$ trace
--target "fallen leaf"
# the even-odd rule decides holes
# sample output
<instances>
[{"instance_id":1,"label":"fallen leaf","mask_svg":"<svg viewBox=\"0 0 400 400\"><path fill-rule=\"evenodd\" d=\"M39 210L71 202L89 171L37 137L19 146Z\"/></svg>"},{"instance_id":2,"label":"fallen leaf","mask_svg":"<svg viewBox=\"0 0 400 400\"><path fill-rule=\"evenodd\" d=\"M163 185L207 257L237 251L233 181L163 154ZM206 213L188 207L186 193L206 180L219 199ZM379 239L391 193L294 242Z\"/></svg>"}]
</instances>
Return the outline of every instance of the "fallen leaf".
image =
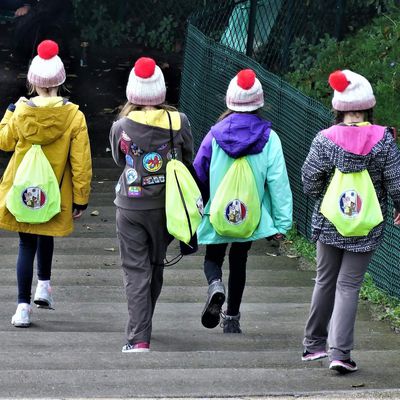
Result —
<instances>
[{"instance_id":1,"label":"fallen leaf","mask_svg":"<svg viewBox=\"0 0 400 400\"><path fill-rule=\"evenodd\" d=\"M104 248L105 252L106 251L114 252L115 250L115 248L113 247L109 248Z\"/></svg>"},{"instance_id":2,"label":"fallen leaf","mask_svg":"<svg viewBox=\"0 0 400 400\"><path fill-rule=\"evenodd\" d=\"M299 256L295 255L288 254L287 257L292 259L299 258Z\"/></svg>"},{"instance_id":3,"label":"fallen leaf","mask_svg":"<svg viewBox=\"0 0 400 400\"><path fill-rule=\"evenodd\" d=\"M97 216L101 213L97 210L95 210L91 212L90 215L93 216Z\"/></svg>"},{"instance_id":4,"label":"fallen leaf","mask_svg":"<svg viewBox=\"0 0 400 400\"><path fill-rule=\"evenodd\" d=\"M266 252L266 255L270 256L275 257L278 255L274 253L270 253Z\"/></svg>"},{"instance_id":5,"label":"fallen leaf","mask_svg":"<svg viewBox=\"0 0 400 400\"><path fill-rule=\"evenodd\" d=\"M353 384L350 386L356 388L363 387L366 385L364 383L361 383L357 384Z\"/></svg>"}]
</instances>

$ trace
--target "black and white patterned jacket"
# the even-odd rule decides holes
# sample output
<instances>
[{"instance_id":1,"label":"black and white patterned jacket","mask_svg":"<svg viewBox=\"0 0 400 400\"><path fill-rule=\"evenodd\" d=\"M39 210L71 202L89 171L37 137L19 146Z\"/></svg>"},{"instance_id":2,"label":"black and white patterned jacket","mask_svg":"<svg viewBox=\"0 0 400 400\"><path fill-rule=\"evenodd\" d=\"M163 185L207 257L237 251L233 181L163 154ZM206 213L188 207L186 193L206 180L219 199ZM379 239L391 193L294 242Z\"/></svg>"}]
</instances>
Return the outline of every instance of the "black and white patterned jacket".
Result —
<instances>
[{"instance_id":1,"label":"black and white patterned jacket","mask_svg":"<svg viewBox=\"0 0 400 400\"><path fill-rule=\"evenodd\" d=\"M368 252L376 249L382 237L385 222L372 229L368 235L363 237L344 237L339 234L333 225L319 211L323 197L334 171L335 167L344 173L355 172L367 169L374 185L384 218L386 219L387 211L387 194L393 198L395 208L400 211L400 154L390 129L376 125L354 125L350 126L341 124L333 126L326 130L319 132L313 141L308 155L302 167L303 192L316 200L312 218L312 239L333 246L355 252Z\"/></svg>"}]
</instances>

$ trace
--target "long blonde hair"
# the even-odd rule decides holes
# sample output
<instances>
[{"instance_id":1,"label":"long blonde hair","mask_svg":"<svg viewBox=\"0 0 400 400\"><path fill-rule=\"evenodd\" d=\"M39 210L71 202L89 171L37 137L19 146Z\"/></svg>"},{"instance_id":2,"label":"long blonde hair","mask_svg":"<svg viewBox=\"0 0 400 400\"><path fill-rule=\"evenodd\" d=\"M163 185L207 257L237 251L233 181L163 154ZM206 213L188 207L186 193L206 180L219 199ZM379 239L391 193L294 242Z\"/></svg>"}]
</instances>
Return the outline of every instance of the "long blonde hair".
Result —
<instances>
[{"instance_id":1,"label":"long blonde hair","mask_svg":"<svg viewBox=\"0 0 400 400\"><path fill-rule=\"evenodd\" d=\"M130 112L135 111L140 111L142 110L147 106L134 104L128 101L123 107L120 112L118 116L118 118L122 118L127 116ZM167 103L162 103L162 104L154 106L157 109L163 109L167 111L172 111L170 112L177 111L178 110L174 107L166 104Z\"/></svg>"}]
</instances>

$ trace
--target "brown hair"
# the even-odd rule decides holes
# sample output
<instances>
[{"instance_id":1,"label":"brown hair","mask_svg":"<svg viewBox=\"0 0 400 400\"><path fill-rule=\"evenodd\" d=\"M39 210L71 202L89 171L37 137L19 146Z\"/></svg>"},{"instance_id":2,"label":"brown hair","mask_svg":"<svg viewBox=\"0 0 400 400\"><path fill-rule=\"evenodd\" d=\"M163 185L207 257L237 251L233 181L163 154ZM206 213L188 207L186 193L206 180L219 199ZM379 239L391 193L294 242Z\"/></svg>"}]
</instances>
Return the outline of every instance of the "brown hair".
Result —
<instances>
[{"instance_id":1,"label":"brown hair","mask_svg":"<svg viewBox=\"0 0 400 400\"><path fill-rule=\"evenodd\" d=\"M335 124L338 124L343 123L345 114L346 114L350 112L354 112L363 113L364 115L364 121L367 122L374 123L373 107L369 109L364 110L360 110L342 111L334 110L335 120Z\"/></svg>"},{"instance_id":2,"label":"brown hair","mask_svg":"<svg viewBox=\"0 0 400 400\"><path fill-rule=\"evenodd\" d=\"M135 111L139 111L143 110L146 106L142 105L137 105L132 103L128 101L122 108L118 116L118 118L126 117L130 112ZM174 107L164 103L153 107L157 109L163 109L167 111L171 111L171 112L176 111L178 110Z\"/></svg>"},{"instance_id":3,"label":"brown hair","mask_svg":"<svg viewBox=\"0 0 400 400\"><path fill-rule=\"evenodd\" d=\"M259 109L253 111L247 112L249 111L243 112L234 111L230 109L226 109L219 117L217 120L217 122L219 122L226 118L232 114L235 113L250 114L254 114L260 116L260 114Z\"/></svg>"}]
</instances>

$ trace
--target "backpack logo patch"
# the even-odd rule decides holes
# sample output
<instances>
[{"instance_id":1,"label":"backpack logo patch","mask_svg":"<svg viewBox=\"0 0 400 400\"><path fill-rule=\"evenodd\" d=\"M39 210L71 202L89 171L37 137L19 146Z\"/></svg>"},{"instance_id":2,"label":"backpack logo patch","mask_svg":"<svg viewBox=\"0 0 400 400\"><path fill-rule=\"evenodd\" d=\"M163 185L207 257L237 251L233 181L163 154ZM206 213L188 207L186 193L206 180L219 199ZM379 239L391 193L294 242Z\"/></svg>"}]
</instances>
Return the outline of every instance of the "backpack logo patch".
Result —
<instances>
[{"instance_id":1,"label":"backpack logo patch","mask_svg":"<svg viewBox=\"0 0 400 400\"><path fill-rule=\"evenodd\" d=\"M38 187L29 187L23 191L22 194L22 201L25 206L32 209L39 209L43 207L45 205L47 197L44 191Z\"/></svg>"},{"instance_id":2,"label":"backpack logo patch","mask_svg":"<svg viewBox=\"0 0 400 400\"><path fill-rule=\"evenodd\" d=\"M236 225L241 224L246 219L247 215L247 208L245 204L238 199L235 199L228 203L225 209L225 217L227 221L231 224Z\"/></svg>"},{"instance_id":3,"label":"backpack logo patch","mask_svg":"<svg viewBox=\"0 0 400 400\"><path fill-rule=\"evenodd\" d=\"M354 190L348 190L343 192L339 200L339 204L340 210L345 217L350 218L357 218L361 211L363 202L359 194Z\"/></svg>"}]
</instances>

